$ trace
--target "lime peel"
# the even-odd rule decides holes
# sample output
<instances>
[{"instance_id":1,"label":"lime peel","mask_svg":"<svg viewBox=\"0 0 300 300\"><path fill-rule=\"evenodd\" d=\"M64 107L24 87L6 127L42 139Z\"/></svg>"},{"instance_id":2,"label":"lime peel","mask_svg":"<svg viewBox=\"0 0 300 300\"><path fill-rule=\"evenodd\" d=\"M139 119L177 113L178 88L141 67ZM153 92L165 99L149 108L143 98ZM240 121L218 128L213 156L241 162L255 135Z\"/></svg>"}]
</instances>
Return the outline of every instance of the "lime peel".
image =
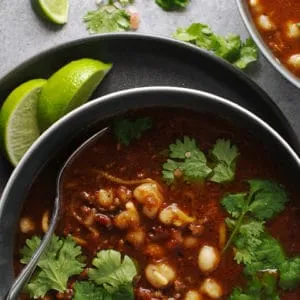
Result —
<instances>
[{"instance_id":1,"label":"lime peel","mask_svg":"<svg viewBox=\"0 0 300 300\"><path fill-rule=\"evenodd\" d=\"M75 60L64 66L52 75L42 89L38 106L38 120L41 131L44 131L56 121L70 111L86 102L100 82L101 82L112 66L111 64L106 64L95 59L83 58L84 59Z\"/></svg>"},{"instance_id":2,"label":"lime peel","mask_svg":"<svg viewBox=\"0 0 300 300\"><path fill-rule=\"evenodd\" d=\"M67 23L68 17L69 4L69 0L38 0L38 3L42 12L47 19L56 24L63 25L63 24Z\"/></svg>"},{"instance_id":3,"label":"lime peel","mask_svg":"<svg viewBox=\"0 0 300 300\"><path fill-rule=\"evenodd\" d=\"M42 87L47 81L44 79L33 79L22 84L13 90L6 99L0 111L0 129L2 141L7 156L10 162L15 166L34 141L39 137L40 133L37 121L37 107L39 95Z\"/></svg>"}]
</instances>

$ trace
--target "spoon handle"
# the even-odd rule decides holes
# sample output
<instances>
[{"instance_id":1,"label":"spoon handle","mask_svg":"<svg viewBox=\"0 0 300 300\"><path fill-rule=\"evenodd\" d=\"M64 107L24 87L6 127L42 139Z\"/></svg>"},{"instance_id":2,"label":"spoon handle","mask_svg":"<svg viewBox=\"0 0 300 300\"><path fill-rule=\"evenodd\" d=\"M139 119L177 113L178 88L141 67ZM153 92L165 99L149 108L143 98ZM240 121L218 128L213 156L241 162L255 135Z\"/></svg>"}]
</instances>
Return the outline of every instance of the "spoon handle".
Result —
<instances>
[{"instance_id":1,"label":"spoon handle","mask_svg":"<svg viewBox=\"0 0 300 300\"><path fill-rule=\"evenodd\" d=\"M14 300L18 299L18 295L22 292L23 288L30 279L35 269L40 258L45 251L51 240L51 238L55 230L57 223L59 215L59 200L57 196L54 202L53 212L51 218L48 230L44 236L40 245L34 253L31 259L27 265L23 269L18 276L8 291L7 295L5 299L8 300Z\"/></svg>"}]
</instances>

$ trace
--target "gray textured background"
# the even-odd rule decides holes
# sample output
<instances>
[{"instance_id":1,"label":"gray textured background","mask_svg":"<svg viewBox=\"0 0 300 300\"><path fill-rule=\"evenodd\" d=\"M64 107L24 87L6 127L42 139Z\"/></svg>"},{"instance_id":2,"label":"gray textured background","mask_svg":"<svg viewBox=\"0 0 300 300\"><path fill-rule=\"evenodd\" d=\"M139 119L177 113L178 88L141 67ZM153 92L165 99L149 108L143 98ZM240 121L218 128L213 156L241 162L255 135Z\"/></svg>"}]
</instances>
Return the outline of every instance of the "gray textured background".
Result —
<instances>
[{"instance_id":1,"label":"gray textured background","mask_svg":"<svg viewBox=\"0 0 300 300\"><path fill-rule=\"evenodd\" d=\"M70 0L69 23L62 27L54 26L41 20L32 9L30 0L0 0L0 77L25 60L44 50L64 42L87 36L88 34L81 19L88 10L92 10L96 8L95 0ZM141 24L138 32L166 36L170 36L178 26L184 27L193 22L203 22L209 24L220 34L237 33L246 38L248 34L239 15L235 0L192 0L187 10L183 12L165 12L158 7L153 0L134 0L141 15ZM275 101L285 114L300 138L300 102L300 91L289 83L261 56L259 62L252 68L249 76L261 86Z\"/></svg>"}]
</instances>

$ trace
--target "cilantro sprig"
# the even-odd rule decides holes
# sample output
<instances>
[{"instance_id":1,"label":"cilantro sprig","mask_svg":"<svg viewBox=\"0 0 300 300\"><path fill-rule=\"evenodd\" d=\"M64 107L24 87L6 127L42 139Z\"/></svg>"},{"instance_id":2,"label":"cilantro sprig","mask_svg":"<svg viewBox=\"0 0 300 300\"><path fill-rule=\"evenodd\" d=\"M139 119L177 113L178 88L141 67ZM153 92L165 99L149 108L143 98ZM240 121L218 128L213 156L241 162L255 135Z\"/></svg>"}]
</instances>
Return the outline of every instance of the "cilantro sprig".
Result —
<instances>
[{"instance_id":1,"label":"cilantro sprig","mask_svg":"<svg viewBox=\"0 0 300 300\"><path fill-rule=\"evenodd\" d=\"M86 24L87 29L91 34L98 33L118 32L127 31L131 29L130 19L130 15L125 9L117 7L114 5L107 4L102 6L97 10L87 12L83 19Z\"/></svg>"},{"instance_id":2,"label":"cilantro sprig","mask_svg":"<svg viewBox=\"0 0 300 300\"><path fill-rule=\"evenodd\" d=\"M282 187L270 181L266 180L255 179L248 181L250 188L249 193L230 194L224 197L221 202L224 207L233 218L227 222L234 224L231 235L224 248L224 252L228 248L235 238L236 234L240 232L241 227L247 218L249 216L256 220L262 221L269 220L277 214L284 210L285 205L288 200L287 194ZM252 229L252 226L248 227Z\"/></svg>"},{"instance_id":3,"label":"cilantro sprig","mask_svg":"<svg viewBox=\"0 0 300 300\"><path fill-rule=\"evenodd\" d=\"M172 10L183 9L187 7L190 1L188 0L155 0L156 4L158 5L165 10L170 11L168 10Z\"/></svg>"},{"instance_id":4,"label":"cilantro sprig","mask_svg":"<svg viewBox=\"0 0 300 300\"><path fill-rule=\"evenodd\" d=\"M233 245L235 250L235 261L245 264L244 272L249 280L248 287L244 290L238 288L234 290L230 298L231 300L240 299L279 299L275 287L277 284L277 277L271 276L271 273L279 274L279 284L282 289L294 289L300 282L300 257L288 258L285 253L279 241L272 237L267 231L265 227L265 222L271 219L284 210L285 206L288 201L287 195L283 187L269 180L264 180L257 179L253 180L249 180L249 193L229 194L222 199L221 203L231 217L225 220L231 232L230 236L223 250L224 253L229 246Z\"/></svg>"},{"instance_id":5,"label":"cilantro sprig","mask_svg":"<svg viewBox=\"0 0 300 300\"><path fill-rule=\"evenodd\" d=\"M77 275L82 272L84 265L79 259L82 253L81 251L81 247L74 242L71 237L61 238L53 236L47 249L38 262L38 266L32 278L27 286L27 290L32 298L44 297L47 292L51 290L55 290L63 293L67 288L67 283L70 276ZM39 237L35 236L31 239L27 239L25 246L21 250L22 258L20 262L24 264L28 263L36 249L40 246L41 240Z\"/></svg>"},{"instance_id":6,"label":"cilantro sprig","mask_svg":"<svg viewBox=\"0 0 300 300\"><path fill-rule=\"evenodd\" d=\"M79 281L74 284L74 300L109 300L134 299L133 286L132 281L137 272L136 267L132 260L127 256L122 257L120 252L113 250L103 250L98 252L92 263L93 267L88 269L88 275L89 281ZM81 247L76 244L71 237L61 238L54 235L52 238L48 247L38 262L38 267L34 273L32 278L26 288L32 298L44 297L51 289L60 292L66 291L69 278L74 275L79 275L85 266L82 262L82 254ZM20 251L21 257L21 263L27 264L35 251L41 243L41 239L34 235L31 239L27 239L25 245Z\"/></svg>"},{"instance_id":7,"label":"cilantro sprig","mask_svg":"<svg viewBox=\"0 0 300 300\"><path fill-rule=\"evenodd\" d=\"M236 146L231 144L230 140L218 139L211 152L212 160L208 161L205 155L198 147L195 139L185 136L184 135L183 140L177 139L174 144L169 145L169 158L163 165L163 172L162 170L163 179L169 184L173 183L178 177L182 177L184 181L188 182L203 181L205 178L218 183L233 181L235 174L236 160L239 154Z\"/></svg>"},{"instance_id":8,"label":"cilantro sprig","mask_svg":"<svg viewBox=\"0 0 300 300\"><path fill-rule=\"evenodd\" d=\"M215 34L209 26L205 24L199 23L192 23L189 27L185 28L178 28L173 37L179 40L186 42L192 43L201 48L211 51L216 55L226 60L231 63L235 66L241 69L245 69L249 64L257 60L258 56L258 51L257 47L251 37L244 42L242 42L240 36L231 34L225 37Z\"/></svg>"},{"instance_id":9,"label":"cilantro sprig","mask_svg":"<svg viewBox=\"0 0 300 300\"><path fill-rule=\"evenodd\" d=\"M144 132L152 127L152 122L150 118L146 117L144 118L139 118L132 120L127 118L123 118L115 120L113 125L114 133L118 141L122 144L128 146L133 140L137 140L141 138L141 137Z\"/></svg>"}]
</instances>

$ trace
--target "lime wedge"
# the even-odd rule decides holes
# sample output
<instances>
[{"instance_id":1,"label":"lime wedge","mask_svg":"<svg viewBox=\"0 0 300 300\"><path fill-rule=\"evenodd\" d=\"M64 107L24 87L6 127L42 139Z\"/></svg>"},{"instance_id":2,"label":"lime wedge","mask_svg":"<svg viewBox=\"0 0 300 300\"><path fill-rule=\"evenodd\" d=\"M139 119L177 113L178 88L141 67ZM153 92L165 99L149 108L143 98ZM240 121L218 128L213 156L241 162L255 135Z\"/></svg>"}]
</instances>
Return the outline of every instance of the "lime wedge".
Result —
<instances>
[{"instance_id":1,"label":"lime wedge","mask_svg":"<svg viewBox=\"0 0 300 300\"><path fill-rule=\"evenodd\" d=\"M63 24L67 23L69 6L69 0L38 0L38 3L44 16L51 21L56 24Z\"/></svg>"},{"instance_id":2,"label":"lime wedge","mask_svg":"<svg viewBox=\"0 0 300 300\"><path fill-rule=\"evenodd\" d=\"M13 90L6 99L0 111L0 129L1 137L7 157L14 166L18 163L24 154L35 140L38 138L40 133L37 121L37 106L38 100L42 86L47 82L43 79L34 79L22 84Z\"/></svg>"},{"instance_id":3,"label":"lime wedge","mask_svg":"<svg viewBox=\"0 0 300 300\"><path fill-rule=\"evenodd\" d=\"M86 102L100 82L111 68L112 64L106 64L100 61L92 59L85 58L79 60L73 61L63 67L51 76L43 87L41 93L38 105L38 119L41 131L46 130L50 125L70 111Z\"/></svg>"}]
</instances>

